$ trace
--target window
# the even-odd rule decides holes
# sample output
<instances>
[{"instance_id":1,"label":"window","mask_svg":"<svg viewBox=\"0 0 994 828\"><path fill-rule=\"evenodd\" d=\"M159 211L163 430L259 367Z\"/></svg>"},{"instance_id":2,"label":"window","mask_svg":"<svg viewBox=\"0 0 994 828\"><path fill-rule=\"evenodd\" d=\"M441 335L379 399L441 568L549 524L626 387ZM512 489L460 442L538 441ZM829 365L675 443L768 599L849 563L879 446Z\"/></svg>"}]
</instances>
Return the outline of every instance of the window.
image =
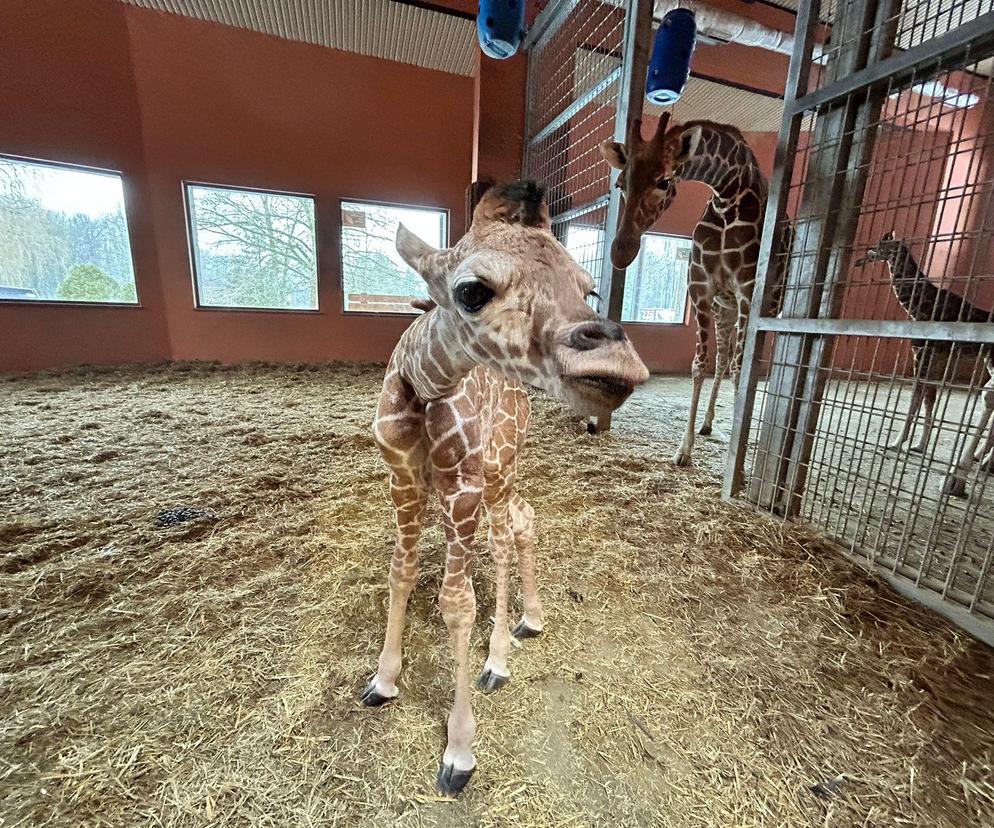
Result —
<instances>
[{"instance_id":1,"label":"window","mask_svg":"<svg viewBox=\"0 0 994 828\"><path fill-rule=\"evenodd\" d=\"M186 189L198 307L211 307L290 310L317 310L317 267L314 200L308 197L241 189L187 184Z\"/></svg>"},{"instance_id":2,"label":"window","mask_svg":"<svg viewBox=\"0 0 994 828\"><path fill-rule=\"evenodd\" d=\"M437 249L447 245L447 211L435 209L402 207L354 202L342 202L341 248L344 303L346 312L413 313L410 303L411 299L427 297L426 285L421 277L405 264L396 251L395 240L398 224L402 223L412 232Z\"/></svg>"},{"instance_id":3,"label":"window","mask_svg":"<svg viewBox=\"0 0 994 828\"><path fill-rule=\"evenodd\" d=\"M643 237L639 255L627 270L622 316L623 321L638 322L682 324L685 319L689 265L692 242L689 238L651 233L647 233Z\"/></svg>"},{"instance_id":4,"label":"window","mask_svg":"<svg viewBox=\"0 0 994 828\"><path fill-rule=\"evenodd\" d=\"M638 257L627 269L621 321L634 322L683 324L685 315L691 240L684 237L648 233L643 235L641 248ZM568 229L566 247L578 262L599 282L603 251L604 231L596 226L571 225Z\"/></svg>"},{"instance_id":5,"label":"window","mask_svg":"<svg viewBox=\"0 0 994 828\"><path fill-rule=\"evenodd\" d=\"M138 304L126 217L122 177L118 174L0 157L0 300L52 301Z\"/></svg>"}]
</instances>

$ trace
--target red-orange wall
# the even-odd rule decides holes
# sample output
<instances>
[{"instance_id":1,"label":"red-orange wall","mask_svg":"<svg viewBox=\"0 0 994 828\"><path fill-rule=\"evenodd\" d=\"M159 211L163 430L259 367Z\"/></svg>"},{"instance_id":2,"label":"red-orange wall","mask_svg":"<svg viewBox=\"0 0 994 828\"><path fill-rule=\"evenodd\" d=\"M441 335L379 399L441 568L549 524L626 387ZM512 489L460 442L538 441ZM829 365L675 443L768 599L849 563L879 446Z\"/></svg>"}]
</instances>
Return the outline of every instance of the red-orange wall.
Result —
<instances>
[{"instance_id":1,"label":"red-orange wall","mask_svg":"<svg viewBox=\"0 0 994 828\"><path fill-rule=\"evenodd\" d=\"M342 311L337 244L337 198L357 198L437 206L450 209L450 236L457 239L464 229L464 190L472 173L473 79L285 40L104 0L34 0L30 3L0 3L0 113L0 152L117 169L125 175L140 308L0 304L0 370L19 370L88 362L105 363L166 359L273 360L385 360L409 317L347 316ZM312 193L317 199L321 309L318 313L194 310L181 181L186 180Z\"/></svg>"},{"instance_id":2,"label":"red-orange wall","mask_svg":"<svg viewBox=\"0 0 994 828\"><path fill-rule=\"evenodd\" d=\"M85 362L101 363L166 359L170 356L158 266L157 238L152 225L137 88L134 80L125 6L107 2L82 2L78 0L35 0L0 4L0 152L116 169L124 174L138 290L144 307L69 307L0 303L0 370L25 369Z\"/></svg>"}]
</instances>

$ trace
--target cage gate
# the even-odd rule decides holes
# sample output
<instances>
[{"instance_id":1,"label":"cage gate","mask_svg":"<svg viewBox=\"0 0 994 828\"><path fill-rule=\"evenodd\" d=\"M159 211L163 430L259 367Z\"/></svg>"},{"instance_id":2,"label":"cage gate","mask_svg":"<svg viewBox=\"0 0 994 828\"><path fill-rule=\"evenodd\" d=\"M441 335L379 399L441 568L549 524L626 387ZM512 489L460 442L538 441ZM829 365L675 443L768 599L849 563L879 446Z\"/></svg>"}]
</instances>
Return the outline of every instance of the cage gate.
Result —
<instances>
[{"instance_id":1,"label":"cage gate","mask_svg":"<svg viewBox=\"0 0 994 828\"><path fill-rule=\"evenodd\" d=\"M773 297L778 264L769 255L785 232L794 232L779 318L762 314L765 302L753 302L724 487L725 497L742 499L765 511L815 525L854 559L881 572L895 587L948 616L974 635L994 645L994 379L994 323L994 107L990 100L994 55L994 0L801 0L756 285L758 296Z\"/></svg>"}]
</instances>

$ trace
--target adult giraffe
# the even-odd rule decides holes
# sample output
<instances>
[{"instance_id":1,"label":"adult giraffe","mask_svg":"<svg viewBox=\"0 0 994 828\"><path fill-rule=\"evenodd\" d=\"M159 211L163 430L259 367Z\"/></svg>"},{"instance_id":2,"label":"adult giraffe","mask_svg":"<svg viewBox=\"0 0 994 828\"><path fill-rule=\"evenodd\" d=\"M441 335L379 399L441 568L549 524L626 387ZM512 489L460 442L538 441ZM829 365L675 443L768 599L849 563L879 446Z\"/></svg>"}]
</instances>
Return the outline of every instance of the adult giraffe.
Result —
<instances>
[{"instance_id":1,"label":"adult giraffe","mask_svg":"<svg viewBox=\"0 0 994 828\"><path fill-rule=\"evenodd\" d=\"M524 614L513 635L521 639L541 633L541 608L535 586L533 509L515 490L516 467L530 412L524 383L541 388L583 415L602 415L616 409L649 374L619 325L597 316L586 302L594 283L551 233L548 210L540 188L532 182L518 182L488 191L476 207L469 232L450 250L437 251L400 226L396 240L399 254L425 280L432 302L419 305L428 310L404 332L388 364L374 424L375 438L390 469L390 489L396 512L398 538L390 566L388 624L377 671L359 699L367 706L377 706L397 696L405 609L418 574L417 542L430 488L439 495L448 551L438 604L449 633L455 664L455 694L448 720L448 739L436 781L444 795L458 795L477 766L471 748L475 727L471 706L468 666L470 636L477 610L472 581L473 542L481 503L490 518L489 545L496 569L495 618L487 661L475 684L486 693L500 688L510 677L507 660L510 638L507 617L507 582L512 551L516 551L522 579Z\"/></svg>"},{"instance_id":2,"label":"adult giraffe","mask_svg":"<svg viewBox=\"0 0 994 828\"><path fill-rule=\"evenodd\" d=\"M686 434L674 460L679 467L691 464L695 437L695 422L708 354L708 330L713 320L716 338L716 365L714 379L700 435L710 435L719 387L727 369L737 385L758 260L768 188L756 158L741 132L734 126L699 120L669 127L669 113L663 113L651 141L641 139L641 122L635 123L631 145L605 141L600 150L610 165L622 171L617 182L625 197L624 213L611 252L615 267L626 268L638 255L642 236L671 204L679 181L699 181L711 187L712 196L694 231L689 272L688 292L697 326L697 340L692 370L693 388ZM777 258L778 274L771 295L771 314L779 311L791 237L787 232Z\"/></svg>"}]
</instances>

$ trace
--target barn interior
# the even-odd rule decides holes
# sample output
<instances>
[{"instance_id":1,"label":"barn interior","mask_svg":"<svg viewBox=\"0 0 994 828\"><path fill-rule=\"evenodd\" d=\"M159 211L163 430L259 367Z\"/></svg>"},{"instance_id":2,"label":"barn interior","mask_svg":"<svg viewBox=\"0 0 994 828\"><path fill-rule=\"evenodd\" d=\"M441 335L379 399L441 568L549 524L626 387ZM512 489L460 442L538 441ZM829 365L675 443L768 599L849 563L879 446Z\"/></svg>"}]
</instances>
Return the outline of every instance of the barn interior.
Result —
<instances>
[{"instance_id":1,"label":"barn interior","mask_svg":"<svg viewBox=\"0 0 994 828\"><path fill-rule=\"evenodd\" d=\"M480 52L476 4L465 0L40 0L0 5L0 431L0 676L0 814L8 825L605 825L994 825L994 576L993 390L990 384L994 167L994 5L986 0L710 0L694 2L699 36L685 89L671 107L644 101L646 67L662 18L680 3L637 0L531 0L518 53L499 61ZM387 362L429 294L393 245L399 222L439 249L457 243L488 185L525 176L544 185L553 234L595 281L602 313L618 321L653 377L608 419L589 420L537 391L518 486L537 512L538 581L547 623L540 638L511 642L511 681L496 694L473 693L478 770L459 798L440 795L434 784L452 695L451 653L438 602L447 542L436 505L422 534L422 569L408 611L400 698L379 709L358 704L383 642L395 532L388 474L371 430ZM722 384L712 434L698 436L691 466L673 464L691 406L697 327L687 283L695 230L713 191L685 180L626 270L611 266L611 244L624 202L600 144L652 135L665 112L671 124L710 120L736 128L769 182L769 210L755 289L767 296L778 264L787 272L782 311L753 309L740 380ZM484 664L496 598L484 523L478 536L471 668ZM886 255L898 241L917 270L904 302ZM921 303L922 281L959 299ZM786 255L768 254L786 232L794 239ZM512 618L522 603L512 575Z\"/></svg>"}]
</instances>

